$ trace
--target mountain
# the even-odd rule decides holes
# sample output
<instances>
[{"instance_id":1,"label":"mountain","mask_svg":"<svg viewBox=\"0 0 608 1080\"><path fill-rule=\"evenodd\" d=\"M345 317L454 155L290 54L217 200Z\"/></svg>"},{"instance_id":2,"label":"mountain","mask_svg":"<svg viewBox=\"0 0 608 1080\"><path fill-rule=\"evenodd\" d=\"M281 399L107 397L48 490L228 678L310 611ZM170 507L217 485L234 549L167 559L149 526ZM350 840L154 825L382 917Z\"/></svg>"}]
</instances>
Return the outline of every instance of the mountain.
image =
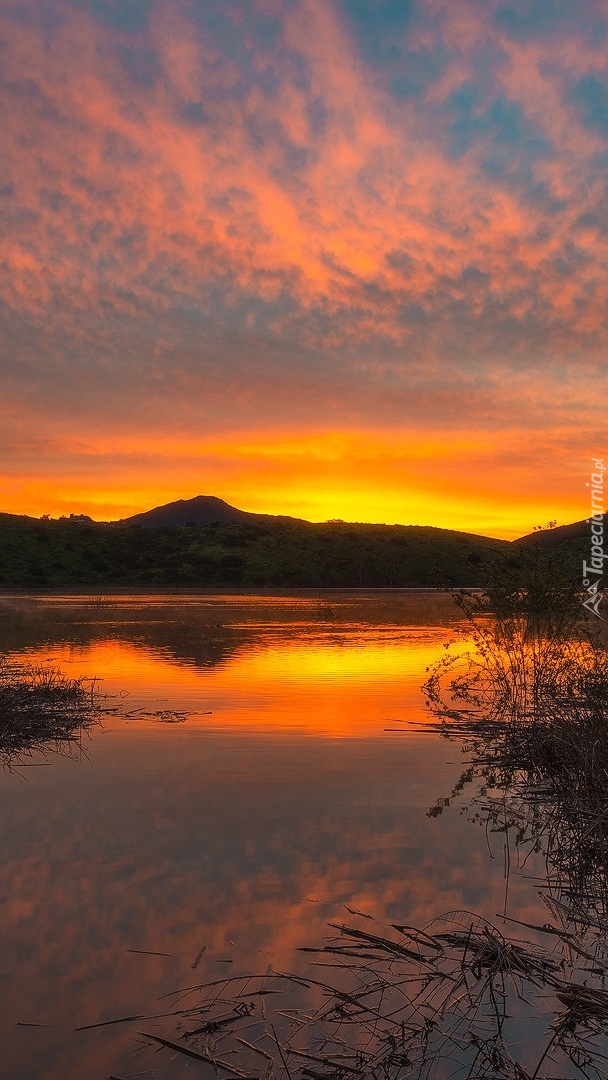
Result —
<instances>
[{"instance_id":1,"label":"mountain","mask_svg":"<svg viewBox=\"0 0 608 1080\"><path fill-rule=\"evenodd\" d=\"M215 497L200 496L164 505L120 522L96 522L78 513L54 521L0 513L0 588L74 587L95 592L118 588L272 589L283 588L383 588L478 585L497 562L517 560L535 545L552 550L578 574L590 543L590 524L584 522L538 531L512 542L437 527L351 523L335 520L316 524L301 519L244 512Z\"/></svg>"},{"instance_id":2,"label":"mountain","mask_svg":"<svg viewBox=\"0 0 608 1080\"><path fill-rule=\"evenodd\" d=\"M187 525L236 524L285 522L302 520L278 515L258 514L237 509L221 499L213 496L200 495L188 500L179 500L124 519L120 524L150 528L182 527Z\"/></svg>"}]
</instances>

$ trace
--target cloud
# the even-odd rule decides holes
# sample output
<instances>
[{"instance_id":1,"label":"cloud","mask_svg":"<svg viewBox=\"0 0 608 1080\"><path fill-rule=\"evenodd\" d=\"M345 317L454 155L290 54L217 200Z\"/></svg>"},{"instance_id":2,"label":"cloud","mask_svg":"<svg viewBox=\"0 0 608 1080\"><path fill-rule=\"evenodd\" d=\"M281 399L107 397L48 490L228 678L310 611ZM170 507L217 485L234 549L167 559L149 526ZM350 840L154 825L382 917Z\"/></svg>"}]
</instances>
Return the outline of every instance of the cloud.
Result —
<instances>
[{"instance_id":1,"label":"cloud","mask_svg":"<svg viewBox=\"0 0 608 1080\"><path fill-rule=\"evenodd\" d=\"M1 359L7 392L48 426L86 410L101 435L129 422L149 425L164 399L170 407L160 419L167 432L232 416L226 427L264 430L285 422L378 427L410 404L451 427L456 416L466 431L471 401L509 425L509 374L538 373L533 397L570 409L561 385L583 372L600 379L607 340L608 265L605 229L608 76L604 48L607 18L592 0L574 14L566 3L509 5L462 0L432 0L404 5L366 0L349 5L312 0L211 3L195 11L186 3L28 2L5 4L1 17L5 173L0 192L6 225L0 271L4 326ZM581 403L580 422L585 423L591 401ZM531 425L534 415L524 399L520 406Z\"/></svg>"}]
</instances>

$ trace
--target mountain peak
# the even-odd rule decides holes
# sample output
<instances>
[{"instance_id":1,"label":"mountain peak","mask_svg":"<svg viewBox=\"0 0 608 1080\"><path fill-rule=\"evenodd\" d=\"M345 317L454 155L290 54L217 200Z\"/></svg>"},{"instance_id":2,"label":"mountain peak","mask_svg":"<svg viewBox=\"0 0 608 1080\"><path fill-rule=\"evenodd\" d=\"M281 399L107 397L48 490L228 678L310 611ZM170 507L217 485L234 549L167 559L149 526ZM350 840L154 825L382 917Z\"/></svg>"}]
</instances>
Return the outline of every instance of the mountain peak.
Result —
<instances>
[{"instance_id":1,"label":"mountain peak","mask_svg":"<svg viewBox=\"0 0 608 1080\"><path fill-rule=\"evenodd\" d=\"M123 520L122 524L137 525L148 528L177 527L188 525L230 524L252 522L265 522L293 520L286 517L253 513L241 510L231 505L224 500L215 496L198 495L188 500L181 499L133 516Z\"/></svg>"}]
</instances>

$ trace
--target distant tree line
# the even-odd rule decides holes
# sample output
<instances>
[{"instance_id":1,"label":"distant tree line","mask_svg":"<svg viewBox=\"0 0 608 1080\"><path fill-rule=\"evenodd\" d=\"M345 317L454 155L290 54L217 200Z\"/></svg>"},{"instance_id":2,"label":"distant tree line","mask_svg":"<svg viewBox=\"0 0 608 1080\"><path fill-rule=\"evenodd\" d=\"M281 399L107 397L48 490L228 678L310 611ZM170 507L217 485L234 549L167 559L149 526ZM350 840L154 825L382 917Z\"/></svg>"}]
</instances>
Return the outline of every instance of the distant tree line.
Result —
<instances>
[{"instance_id":1,"label":"distant tree line","mask_svg":"<svg viewBox=\"0 0 608 1080\"><path fill-rule=\"evenodd\" d=\"M292 522L194 525L166 528L89 523L72 520L43 520L0 514L0 586L5 588L62 586L243 588L270 587L383 587L434 586L446 581L454 585L475 585L481 570L510 548L509 543L431 527Z\"/></svg>"}]
</instances>

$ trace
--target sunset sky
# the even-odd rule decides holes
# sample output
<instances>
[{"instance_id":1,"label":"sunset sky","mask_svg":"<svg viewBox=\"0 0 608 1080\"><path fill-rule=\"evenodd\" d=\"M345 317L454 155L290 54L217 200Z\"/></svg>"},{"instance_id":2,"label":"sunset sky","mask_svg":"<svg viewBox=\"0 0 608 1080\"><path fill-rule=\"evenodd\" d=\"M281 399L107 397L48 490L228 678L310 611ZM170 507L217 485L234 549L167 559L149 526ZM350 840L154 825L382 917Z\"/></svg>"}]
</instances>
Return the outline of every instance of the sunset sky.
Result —
<instances>
[{"instance_id":1,"label":"sunset sky","mask_svg":"<svg viewBox=\"0 0 608 1080\"><path fill-rule=\"evenodd\" d=\"M87 512L97 519L119 518L174 499L210 493L248 510L305 517L429 524L511 538L555 518L561 524L587 516L590 461L605 451L608 319L608 4L601 0L122 0L4 0L0 14L1 155L0 336L1 405L0 510L33 515Z\"/></svg>"}]
</instances>

